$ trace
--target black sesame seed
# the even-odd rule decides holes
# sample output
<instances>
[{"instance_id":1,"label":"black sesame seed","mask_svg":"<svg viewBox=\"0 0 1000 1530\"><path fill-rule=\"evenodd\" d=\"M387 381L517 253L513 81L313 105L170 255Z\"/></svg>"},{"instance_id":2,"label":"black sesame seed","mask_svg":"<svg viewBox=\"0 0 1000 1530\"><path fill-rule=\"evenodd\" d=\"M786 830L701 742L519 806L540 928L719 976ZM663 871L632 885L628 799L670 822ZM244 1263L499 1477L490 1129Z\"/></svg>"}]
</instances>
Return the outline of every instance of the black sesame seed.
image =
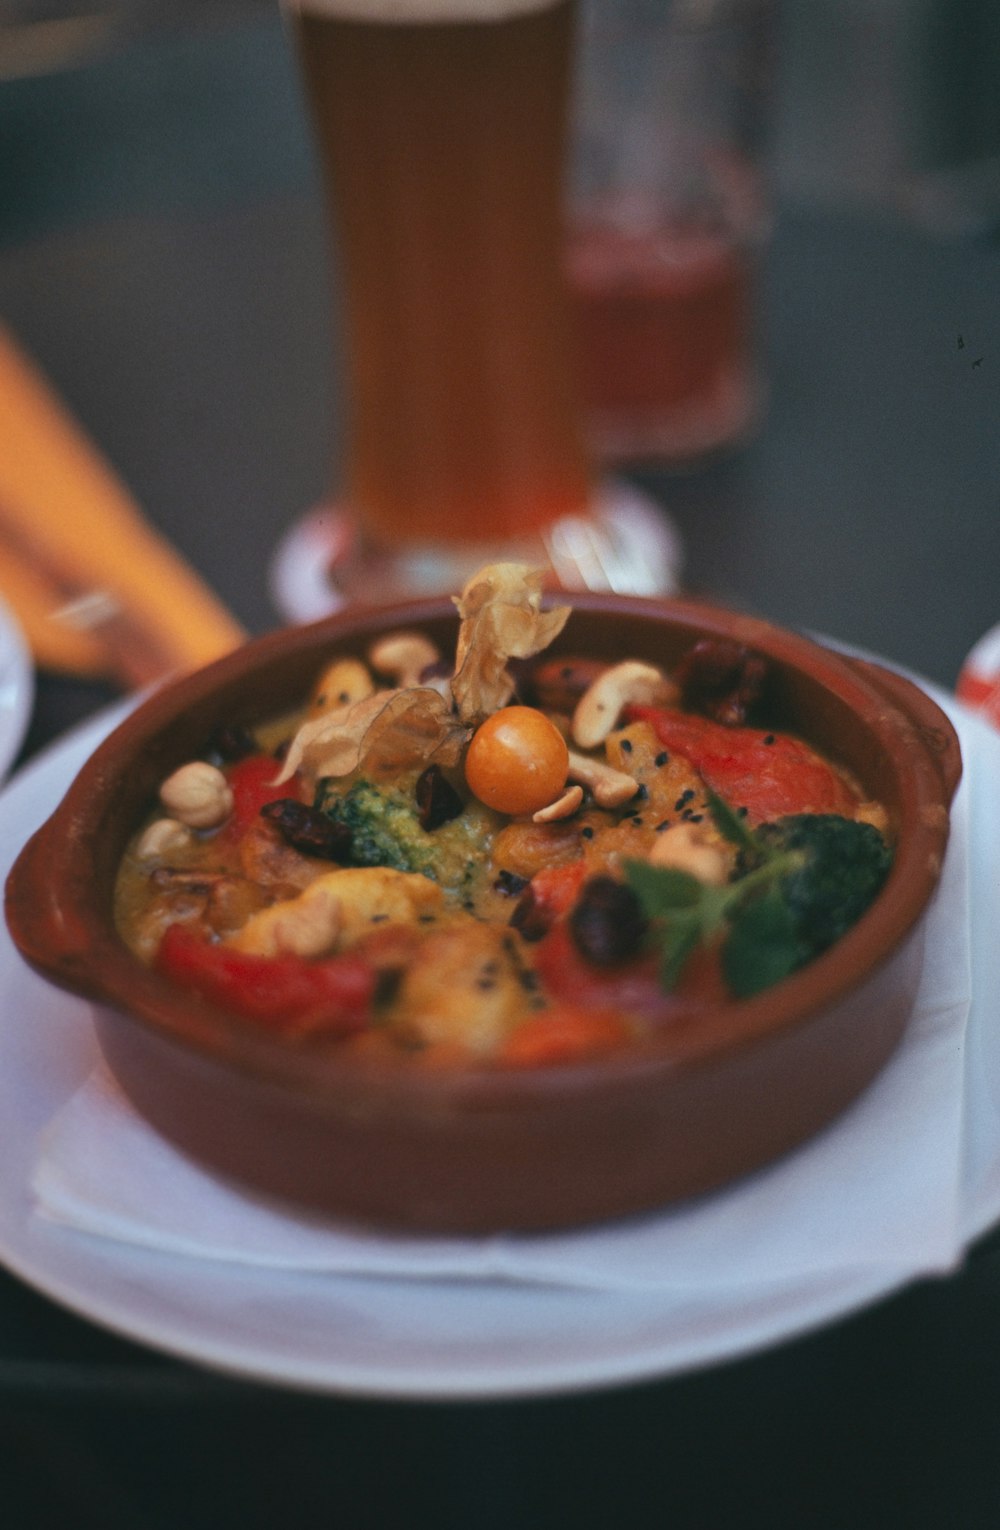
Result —
<instances>
[{"instance_id":1,"label":"black sesame seed","mask_svg":"<svg viewBox=\"0 0 1000 1530\"><path fill-rule=\"evenodd\" d=\"M768 733L763 740L764 745L769 746L775 744L775 735L772 733Z\"/></svg>"},{"instance_id":2,"label":"black sesame seed","mask_svg":"<svg viewBox=\"0 0 1000 1530\"><path fill-rule=\"evenodd\" d=\"M593 838L594 834L594 829L590 826L584 826L581 830L581 836L584 838L589 840Z\"/></svg>"},{"instance_id":3,"label":"black sesame seed","mask_svg":"<svg viewBox=\"0 0 1000 1530\"><path fill-rule=\"evenodd\" d=\"M640 784L640 785L636 793L635 800L642 801L646 801L649 795L648 788L645 784Z\"/></svg>"},{"instance_id":4,"label":"black sesame seed","mask_svg":"<svg viewBox=\"0 0 1000 1530\"><path fill-rule=\"evenodd\" d=\"M670 827L670 819L665 819L655 826L655 832L660 833Z\"/></svg>"},{"instance_id":5,"label":"black sesame seed","mask_svg":"<svg viewBox=\"0 0 1000 1530\"><path fill-rule=\"evenodd\" d=\"M690 813L686 815L690 823L699 823L703 821L703 814L699 813Z\"/></svg>"},{"instance_id":6,"label":"black sesame seed","mask_svg":"<svg viewBox=\"0 0 1000 1530\"><path fill-rule=\"evenodd\" d=\"M667 751L661 751L655 758L654 763L656 767L661 768L669 763L669 755Z\"/></svg>"},{"instance_id":7,"label":"black sesame seed","mask_svg":"<svg viewBox=\"0 0 1000 1530\"><path fill-rule=\"evenodd\" d=\"M622 752L627 754L632 752L633 746L632 742L629 738L624 738L620 741L620 745Z\"/></svg>"}]
</instances>

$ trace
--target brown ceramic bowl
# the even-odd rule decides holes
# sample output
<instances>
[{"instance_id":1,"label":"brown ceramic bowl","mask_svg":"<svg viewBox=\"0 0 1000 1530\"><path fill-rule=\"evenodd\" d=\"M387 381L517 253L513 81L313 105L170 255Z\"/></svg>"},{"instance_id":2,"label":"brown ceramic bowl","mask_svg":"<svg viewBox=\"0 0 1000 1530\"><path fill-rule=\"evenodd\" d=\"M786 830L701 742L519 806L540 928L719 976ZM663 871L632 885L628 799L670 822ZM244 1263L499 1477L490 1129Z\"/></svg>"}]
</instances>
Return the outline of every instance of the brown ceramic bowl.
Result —
<instances>
[{"instance_id":1,"label":"brown ceramic bowl","mask_svg":"<svg viewBox=\"0 0 1000 1530\"><path fill-rule=\"evenodd\" d=\"M7 885L7 920L23 956L51 981L94 1001L97 1034L109 1066L134 1105L166 1138L227 1177L316 1212L423 1230L462 1232L566 1226L645 1210L718 1186L794 1147L837 1115L870 1081L895 1049L910 1015L921 969L925 910L935 887L948 834L948 807L961 771L958 742L946 716L917 688L876 666L845 659L783 629L703 604L581 595L568 626L552 650L670 663L701 635L722 635L748 644L772 660L768 723L793 729L851 769L867 793L886 804L898 839L894 868L877 902L834 948L767 993L709 1011L640 1053L526 1072L386 1070L336 1055L318 1058L253 1030L142 966L121 942L112 923L112 887L126 841L169 771L200 752L220 720L252 724L298 703L332 650L364 653L375 633L419 624L449 652L458 628L450 601L427 601L380 611L350 611L309 627L283 630L155 693L98 748L53 815L22 852Z\"/></svg>"}]
</instances>

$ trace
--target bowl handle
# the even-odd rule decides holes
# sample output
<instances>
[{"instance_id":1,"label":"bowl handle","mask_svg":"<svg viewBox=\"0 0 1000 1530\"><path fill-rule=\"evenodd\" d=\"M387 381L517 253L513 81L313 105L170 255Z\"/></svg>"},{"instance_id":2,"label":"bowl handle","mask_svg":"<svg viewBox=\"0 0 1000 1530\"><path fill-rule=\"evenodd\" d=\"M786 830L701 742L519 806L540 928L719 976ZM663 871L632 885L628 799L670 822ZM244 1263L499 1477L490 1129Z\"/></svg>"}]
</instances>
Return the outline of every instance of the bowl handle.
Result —
<instances>
[{"instance_id":1,"label":"bowl handle","mask_svg":"<svg viewBox=\"0 0 1000 1530\"><path fill-rule=\"evenodd\" d=\"M56 984L86 997L100 997L100 985L93 978L94 933L78 919L67 915L63 899L56 893L48 837L49 826L48 822L39 828L22 849L8 876L5 892L5 915L12 937L23 958L37 971Z\"/></svg>"},{"instance_id":2,"label":"bowl handle","mask_svg":"<svg viewBox=\"0 0 1000 1530\"><path fill-rule=\"evenodd\" d=\"M959 741L951 721L941 708L912 681L878 664L851 656L847 660L848 664L900 711L911 725L940 777L945 794L945 801L950 802L962 776L962 761Z\"/></svg>"}]
</instances>

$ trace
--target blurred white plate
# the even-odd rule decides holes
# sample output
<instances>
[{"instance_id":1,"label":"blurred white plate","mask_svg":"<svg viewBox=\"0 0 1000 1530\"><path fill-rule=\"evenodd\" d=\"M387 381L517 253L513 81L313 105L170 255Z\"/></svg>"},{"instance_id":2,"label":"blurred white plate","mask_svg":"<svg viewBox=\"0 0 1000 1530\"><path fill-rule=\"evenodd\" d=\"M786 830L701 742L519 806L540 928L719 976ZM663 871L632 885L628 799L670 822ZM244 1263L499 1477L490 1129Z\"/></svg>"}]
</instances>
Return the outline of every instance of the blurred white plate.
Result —
<instances>
[{"instance_id":1,"label":"blurred white plate","mask_svg":"<svg viewBox=\"0 0 1000 1530\"><path fill-rule=\"evenodd\" d=\"M18 752L27 728L34 696L34 671L26 641L13 614L4 603L0 600L0 779L6 775Z\"/></svg>"},{"instance_id":2,"label":"blurred white plate","mask_svg":"<svg viewBox=\"0 0 1000 1530\"><path fill-rule=\"evenodd\" d=\"M664 1376L752 1352L843 1316L904 1285L921 1273L905 1262L831 1272L792 1282L743 1282L703 1292L582 1290L488 1281L376 1279L262 1268L169 1255L54 1226L34 1214L29 1185L42 1130L89 1074L98 1056L87 1004L43 982L19 960L5 928L0 928L0 1119L4 1124L4 1151L0 1158L0 1262L54 1300L114 1331L179 1357L241 1376L324 1392L434 1399L527 1396L612 1385ZM966 1244L1000 1216L1000 948L995 940L1000 817L994 786L1000 772L1000 736L973 718L965 718L967 778L971 796L970 854L973 996L967 1041L960 1236ZM125 709L95 719L40 757L0 796L0 873L5 873L29 833L46 818L76 770Z\"/></svg>"}]
</instances>

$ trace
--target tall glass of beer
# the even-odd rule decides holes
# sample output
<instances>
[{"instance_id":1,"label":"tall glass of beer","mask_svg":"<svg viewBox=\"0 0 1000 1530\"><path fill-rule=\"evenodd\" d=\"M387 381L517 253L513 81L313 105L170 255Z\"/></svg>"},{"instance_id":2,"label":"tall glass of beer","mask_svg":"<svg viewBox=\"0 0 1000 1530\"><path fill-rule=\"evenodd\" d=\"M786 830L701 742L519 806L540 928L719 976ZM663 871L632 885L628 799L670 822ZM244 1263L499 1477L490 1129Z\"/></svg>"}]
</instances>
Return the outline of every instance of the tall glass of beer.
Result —
<instances>
[{"instance_id":1,"label":"tall glass of beer","mask_svg":"<svg viewBox=\"0 0 1000 1530\"><path fill-rule=\"evenodd\" d=\"M564 206L576 0L286 0L300 59L331 216L346 348L348 446L343 504L331 508L342 541L337 579L368 594L448 584L489 553L548 557L564 583L616 583L575 570L562 554L577 538L604 535L583 439L564 256Z\"/></svg>"}]
</instances>

